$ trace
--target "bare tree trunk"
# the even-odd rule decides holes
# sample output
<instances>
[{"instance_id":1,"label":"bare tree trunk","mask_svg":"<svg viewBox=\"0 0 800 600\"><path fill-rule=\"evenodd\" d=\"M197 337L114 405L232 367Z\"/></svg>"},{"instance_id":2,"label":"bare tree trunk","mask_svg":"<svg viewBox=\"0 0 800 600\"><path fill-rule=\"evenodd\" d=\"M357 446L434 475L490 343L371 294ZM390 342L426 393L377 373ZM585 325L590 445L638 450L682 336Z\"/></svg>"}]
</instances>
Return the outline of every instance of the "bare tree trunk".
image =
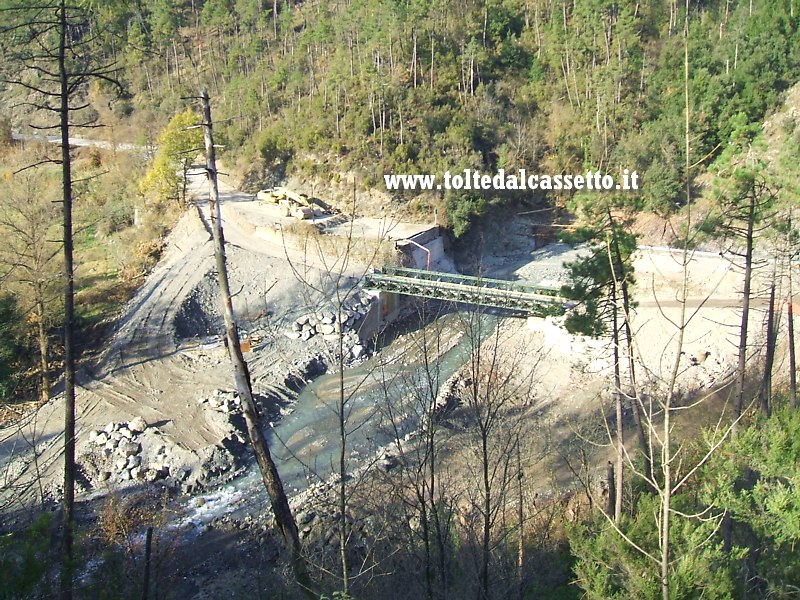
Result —
<instances>
[{"instance_id":1,"label":"bare tree trunk","mask_svg":"<svg viewBox=\"0 0 800 600\"><path fill-rule=\"evenodd\" d=\"M683 347L687 323L686 314L687 306L688 254L685 250L683 261L683 283L680 307L680 314L677 344L678 351L675 357L669 385L664 400L663 435L661 451L661 467L663 479L663 486L659 493L661 500L661 515L659 536L660 544L660 572L662 600L670 600L670 566L672 549L670 528L672 512L671 507L671 498L673 494L673 486L671 464L675 458L672 453L671 438L671 414L680 366L680 351ZM686 205L691 209L690 148L689 54L688 42L689 30L689 0L686 0L686 16L684 34L684 85L685 141ZM686 231L687 241L690 229L687 223Z\"/></svg>"},{"instance_id":2,"label":"bare tree trunk","mask_svg":"<svg viewBox=\"0 0 800 600\"><path fill-rule=\"evenodd\" d=\"M430 89L433 90L434 86L434 69L435 47L435 40L432 32L430 37L431 41L431 58L430 81Z\"/></svg>"},{"instance_id":3,"label":"bare tree trunk","mask_svg":"<svg viewBox=\"0 0 800 600\"><path fill-rule=\"evenodd\" d=\"M662 493L661 531L659 533L661 552L660 576L661 578L662 600L670 600L670 591L669 570L671 549L670 544L671 500L672 493L671 452L671 427L670 423L671 411L671 398L668 397L665 402L663 425L662 470L664 479ZM673 393L671 388L669 394ZM680 333L683 334L683 328ZM673 381L677 378L673 377Z\"/></svg>"},{"instance_id":4,"label":"bare tree trunk","mask_svg":"<svg viewBox=\"0 0 800 600\"><path fill-rule=\"evenodd\" d=\"M74 280L72 214L72 182L69 140L70 125L69 121L70 105L69 73L67 69L68 29L67 9L65 0L61 0L59 6L59 39L58 62L60 89L60 118L63 203L64 303L64 396L65 413L64 434L64 471L62 565L60 585L61 600L71 600L73 596L73 549L75 470L75 368L74 345Z\"/></svg>"},{"instance_id":5,"label":"bare tree trunk","mask_svg":"<svg viewBox=\"0 0 800 600\"><path fill-rule=\"evenodd\" d=\"M480 590L479 598L482 600L489 600L489 569L491 534L491 520L492 500L491 491L492 487L490 475L489 451L488 444L489 444L488 433L483 426L481 428L481 448L483 487L484 487L482 536L481 553Z\"/></svg>"},{"instance_id":6,"label":"bare tree trunk","mask_svg":"<svg viewBox=\"0 0 800 600\"><path fill-rule=\"evenodd\" d=\"M793 294L792 287L791 264L789 266L789 288L787 308L787 318L788 336L789 350L790 372L790 407L793 409L797 408L797 386L796 361L793 316Z\"/></svg>"},{"instance_id":7,"label":"bare tree trunk","mask_svg":"<svg viewBox=\"0 0 800 600\"><path fill-rule=\"evenodd\" d=\"M422 528L422 533L425 558L425 580L426 598L433 600L433 565L431 549L430 528L430 518L428 514L427 500L423 482L422 486L416 488L417 497L420 507L420 524Z\"/></svg>"},{"instance_id":8,"label":"bare tree trunk","mask_svg":"<svg viewBox=\"0 0 800 600\"><path fill-rule=\"evenodd\" d=\"M612 334L614 374L614 394L616 423L617 453L615 481L615 491L614 522L619 523L622 512L624 476L623 472L624 466L624 429L622 403L621 381L619 359L619 329L617 309L617 285L615 281L612 286L612 309L613 313Z\"/></svg>"},{"instance_id":9,"label":"bare tree trunk","mask_svg":"<svg viewBox=\"0 0 800 600\"><path fill-rule=\"evenodd\" d=\"M51 386L49 370L49 346L45 316L46 317L43 286L42 282L36 282L34 291L36 308L37 324L37 332L40 356L41 380L41 399L44 403L50 398Z\"/></svg>"},{"instance_id":10,"label":"bare tree trunk","mask_svg":"<svg viewBox=\"0 0 800 600\"><path fill-rule=\"evenodd\" d=\"M417 87L417 31L414 27L413 34L413 38L412 61L413 85L414 89L418 88Z\"/></svg>"},{"instance_id":11,"label":"bare tree trunk","mask_svg":"<svg viewBox=\"0 0 800 600\"><path fill-rule=\"evenodd\" d=\"M239 337L234 315L227 271L221 216L209 96L207 90L202 90L204 136L206 152L206 169L210 184L210 209L216 261L225 325L228 351L233 367L237 390L241 403L250 441L268 493L277 525L291 556L291 564L297 582L308 598L316 598L311 578L308 572L299 537L298 529L279 475L262 432L259 413L253 398L249 371L241 350Z\"/></svg>"},{"instance_id":12,"label":"bare tree trunk","mask_svg":"<svg viewBox=\"0 0 800 600\"><path fill-rule=\"evenodd\" d=\"M734 434L738 425L737 422L741 416L744 402L747 353L747 341L750 306L753 252L754 239L753 241L756 201L756 196L754 192L750 198L748 209L743 293L742 310L738 348L737 379L737 387L733 410L734 428Z\"/></svg>"},{"instance_id":13,"label":"bare tree trunk","mask_svg":"<svg viewBox=\"0 0 800 600\"><path fill-rule=\"evenodd\" d=\"M142 599L147 600L149 598L151 554L153 527L151 526L146 529L145 558Z\"/></svg>"},{"instance_id":14,"label":"bare tree trunk","mask_svg":"<svg viewBox=\"0 0 800 600\"><path fill-rule=\"evenodd\" d=\"M348 597L350 588L348 559L347 554L347 541L348 537L346 515L347 506L346 483L346 448L347 436L346 425L347 419L345 402L344 357L343 328L340 328L338 335L339 401L338 413L339 439L340 444L339 451L339 521L338 526L342 580L342 591L344 596ZM337 322L342 324L342 303L338 301Z\"/></svg>"},{"instance_id":15,"label":"bare tree trunk","mask_svg":"<svg viewBox=\"0 0 800 600\"><path fill-rule=\"evenodd\" d=\"M518 587L518 596L519 600L524 600L525 596L524 575L524 517L523 494L523 473L521 463L521 452L519 439L517 439L516 447L517 461L517 481L518 509L517 513L518 525L517 571Z\"/></svg>"},{"instance_id":16,"label":"bare tree trunk","mask_svg":"<svg viewBox=\"0 0 800 600\"><path fill-rule=\"evenodd\" d=\"M442 586L441 597L448 598L449 579L447 570L446 553L446 531L441 521L440 508L436 495L437 475L436 430L433 424L436 417L436 397L438 390L438 384L434 392L434 386L431 385L428 417L429 429L427 437L428 471L428 500L433 518L434 531L438 556L438 568ZM424 354L426 373L431 373L426 350Z\"/></svg>"},{"instance_id":17,"label":"bare tree trunk","mask_svg":"<svg viewBox=\"0 0 800 600\"><path fill-rule=\"evenodd\" d=\"M768 312L767 329L766 351L764 372L759 395L759 401L761 412L765 417L769 417L771 410L770 406L771 402L772 372L774 362L775 350L775 285L774 279L770 289L770 296Z\"/></svg>"},{"instance_id":18,"label":"bare tree trunk","mask_svg":"<svg viewBox=\"0 0 800 600\"><path fill-rule=\"evenodd\" d=\"M622 257L618 239L614 232L614 221L609 207L608 213L612 232L612 239L617 275L622 293L624 326L626 342L626 350L631 388L631 404L634 417L637 427L637 437L643 453L645 462L645 476L648 481L652 479L653 460L645 433L640 410L640 398L636 378L636 373L633 349L633 336L630 324L631 303L628 282L628 277Z\"/></svg>"}]
</instances>

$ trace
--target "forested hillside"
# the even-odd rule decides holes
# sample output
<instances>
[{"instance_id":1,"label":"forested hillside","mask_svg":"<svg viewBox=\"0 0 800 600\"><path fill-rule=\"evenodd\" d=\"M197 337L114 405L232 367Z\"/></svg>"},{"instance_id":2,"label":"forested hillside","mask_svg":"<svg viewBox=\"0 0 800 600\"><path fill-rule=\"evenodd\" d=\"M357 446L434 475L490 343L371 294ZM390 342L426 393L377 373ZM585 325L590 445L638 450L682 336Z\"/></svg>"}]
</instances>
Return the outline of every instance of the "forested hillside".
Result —
<instances>
[{"instance_id":1,"label":"forested hillside","mask_svg":"<svg viewBox=\"0 0 800 600\"><path fill-rule=\"evenodd\" d=\"M538 0L286 2L254 0L146 0L136 3L111 0L99 6L108 61L117 61L126 96L110 102L114 113L126 118L142 113L140 123L164 121L187 105L202 83L210 87L228 153L236 156L242 169L256 172L256 181L273 182L288 172L315 174L332 182L352 171L363 188L381 186L386 172L435 173L475 167L491 172L500 167L549 173L578 173L588 168L615 173L627 168L641 173L641 207L665 212L679 204L686 175L683 153L684 92L683 87L685 6L675 2L563 2ZM692 135L691 178L703 172L734 136L754 136L765 116L800 73L798 18L792 0L768 0L761 2L690 2L688 70ZM459 235L469 227L470 218L496 200L491 194L449 192L445 200L453 230Z\"/></svg>"},{"instance_id":2,"label":"forested hillside","mask_svg":"<svg viewBox=\"0 0 800 600\"><path fill-rule=\"evenodd\" d=\"M0 598L65 598L285 598L570 599L797 598L800 593L800 450L794 292L800 241L795 214L800 166L800 16L794 0L571 0L40 0L0 0L0 399ZM388 191L384 174L453 174L465 169L563 175L638 172L637 191ZM319 196L297 213L252 193L282 185ZM401 260L398 241L417 245L430 271L381 268ZM383 230L393 220L434 239L421 244ZM380 287L394 272L406 288ZM490 292L528 305L488 301ZM462 295L424 295L424 286Z\"/></svg>"}]
</instances>

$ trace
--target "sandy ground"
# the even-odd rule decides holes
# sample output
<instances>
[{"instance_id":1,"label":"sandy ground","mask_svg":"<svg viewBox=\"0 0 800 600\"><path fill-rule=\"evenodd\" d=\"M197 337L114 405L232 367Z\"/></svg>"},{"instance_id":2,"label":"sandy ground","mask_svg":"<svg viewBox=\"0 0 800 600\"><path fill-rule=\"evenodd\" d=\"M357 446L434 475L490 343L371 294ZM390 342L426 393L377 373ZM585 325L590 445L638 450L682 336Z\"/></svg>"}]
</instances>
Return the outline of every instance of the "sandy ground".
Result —
<instances>
[{"instance_id":1,"label":"sandy ground","mask_svg":"<svg viewBox=\"0 0 800 600\"><path fill-rule=\"evenodd\" d=\"M148 447L167 446L173 471L180 468L184 482L192 483L202 462L227 438L236 437L228 417L202 400L234 388L229 363L213 333L220 323L215 307L212 245L206 226L209 217L206 203L198 202L199 211L186 213L170 236L163 258L127 307L100 361L82 368L78 377L77 451L80 458L93 454L89 433L115 423L142 417L149 426L141 440ZM321 349L310 344L288 341L280 334L294 318L323 303L322 295L297 282L297 270L323 292L332 285L325 270L337 264L335 258L290 248L258 236L249 227L252 196L222 184L223 215L235 307L244 328L267 340L248 356L256 393L266 395L280 387L280 378ZM550 421L587 413L595 399L607 391L611 361L607 341L570 337L555 319L515 320L508 325L515 332L509 344L527 347L535 356L536 403L547 410ZM723 256L702 253L693 256L689 269L689 302L691 321L684 338L681 383L686 389L709 388L723 381L734 364L741 276ZM3 480L0 507L19 507L41 499L58 500L61 475L63 402L58 396L15 426L0 430L0 462ZM681 308L677 300L683 276L679 253L662 249L643 249L636 260L638 306L633 318L642 383L656 385L671 369L676 349L675 326ZM575 251L555 244L536 251L523 222L510 233L504 249L487 261L485 273L554 285L564 281L563 262L575 259ZM206 194L203 180L194 176L191 187L199 199ZM752 324L755 338L761 335L763 316L755 310ZM366 267L350 262L344 275L358 277ZM79 491L93 491L87 480Z\"/></svg>"},{"instance_id":2,"label":"sandy ground","mask_svg":"<svg viewBox=\"0 0 800 600\"><path fill-rule=\"evenodd\" d=\"M231 370L218 336L206 336L219 330L212 240L205 225L209 219L204 181L195 175L190 189L199 197L198 209L187 212L170 235L162 259L127 306L107 347L96 364L82 366L77 377L77 452L79 457L92 451L88 435L112 422L125 422L140 416L147 422L150 442L169 446L174 464L189 470L196 469L204 453L232 434L228 419L198 402L218 391L234 389ZM293 249L258 238L236 227L237 215L232 207L251 198L223 184L221 188L227 253L235 310L243 328L258 328L262 338L273 341L290 320L319 304L323 293L333 284L324 267L343 270L345 276L360 274L366 268L351 262L343 268L333 257ZM0 507L19 507L43 498L57 500L62 476L63 400L59 395L15 425L0 430ZM299 342L284 353L288 340L282 338L280 343L262 343L260 350L248 355L256 393L270 392L282 373L290 372L300 356L313 354L314 348ZM310 290L298 281L300 275L321 291Z\"/></svg>"}]
</instances>

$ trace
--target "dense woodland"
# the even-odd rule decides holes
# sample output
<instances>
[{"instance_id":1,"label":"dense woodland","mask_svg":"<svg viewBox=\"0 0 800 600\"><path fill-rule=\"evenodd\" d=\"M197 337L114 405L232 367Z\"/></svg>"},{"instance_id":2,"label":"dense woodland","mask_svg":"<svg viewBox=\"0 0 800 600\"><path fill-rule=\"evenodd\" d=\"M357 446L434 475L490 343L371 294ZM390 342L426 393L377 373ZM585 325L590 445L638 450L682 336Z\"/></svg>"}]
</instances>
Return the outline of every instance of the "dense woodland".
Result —
<instances>
[{"instance_id":1,"label":"dense woodland","mask_svg":"<svg viewBox=\"0 0 800 600\"><path fill-rule=\"evenodd\" d=\"M792 1L690 3L689 62L692 145L689 164L699 166L687 176L682 153L684 102L682 78L685 7L675 2L621 3L519 1L455 2L260 2L255 0L171 2L148 0L137 3L108 1L97 8L104 64L113 64L124 87L122 96L95 98L96 106L105 101L118 118L165 121L188 105L202 83L210 87L227 149L265 180L293 171L334 180L354 171L364 187L376 187L386 172L437 173L477 167L487 172L524 167L533 173L579 173L588 168L617 173L626 168L639 171L643 182L640 207L667 212L681 204L684 180L697 177L736 137L752 138L766 115L798 76L797 16ZM476 216L500 198L455 193L444 199L455 235L463 234ZM141 128L139 134L154 136L153 128Z\"/></svg>"},{"instance_id":2,"label":"dense woodland","mask_svg":"<svg viewBox=\"0 0 800 600\"><path fill-rule=\"evenodd\" d=\"M207 1L188 3L142 2L138 11L126 3L108 3L109 28L121 37L109 39L107 53L125 65L130 110L158 108L161 115L180 105L180 97L193 94L201 78L218 99L226 143L249 164L279 171L284 168L336 178L353 169L367 186L375 186L386 172L439 173L470 167L488 171L524 167L546 173L579 172L587 168L616 172L637 169L645 183L640 203L650 210L669 211L679 204L686 175L682 155L684 100L682 84L684 7L676 3L512 2L333 2L276 3ZM692 164L709 165L734 136L753 136L764 117L798 76L797 20L791 2L710 2L690 5L690 108L692 112ZM458 236L496 198L455 195L446 199L452 226Z\"/></svg>"},{"instance_id":3,"label":"dense woodland","mask_svg":"<svg viewBox=\"0 0 800 600\"><path fill-rule=\"evenodd\" d=\"M800 592L800 423L794 378L772 377L776 332L768 328L766 350L756 353L746 317L756 253L789 265L799 248L791 221L800 137L792 120L776 139L761 128L800 77L800 16L793 0L619 3L590 0L378 1L159 0L43 3L46 9L0 0L2 71L0 228L6 241L0 251L0 398L6 407L50 395L50 388L75 361L72 333L77 332L77 355L102 343L102 323L127 299L158 259L164 235L185 206L185 172L201 142L196 97L203 86L211 93L222 158L255 187L283 182L288 175L333 185L353 176L362 190L381 188L383 174L526 168L541 173L638 170L642 193L623 197L461 193L421 196L398 194L393 208L425 216L438 207L454 242L479 232L494 210L513 205L559 206L591 225L573 236L596 250L587 260L570 266L572 282L563 293L581 304L565 323L569 331L613 339L615 369L606 439L587 439L587 445L618 442L605 496L571 463L578 491L562 502L557 489L544 501L525 503L520 455L530 458L524 435L525 391L498 386L511 380L498 356L472 360L472 388L464 391L466 410L455 417L485 476L461 483L474 491L473 521L461 522L456 489L427 483L449 428L429 424L394 476L374 483L371 496L340 491L341 558L303 553L301 579L295 555L263 558L265 596L479 598L795 598ZM671 242L686 247L722 240L741 254L747 283L732 406L723 424L686 439L673 438L669 419L691 401L683 396L675 375L652 389L637 389L633 361L625 361L635 335L628 323L635 218L649 212L673 221ZM46 518L30 529L0 536L0 598L36 598L58 586L48 563L57 553ZM75 597L140 597L141 547L122 544L118 515L106 518L92 535L109 548L91 586L75 588ZM87 149L56 157L52 149L11 141L11 130L34 133L54 124L53 115L66 118L78 134L158 148L138 156ZM44 248L35 241L59 238L63 204L75 208L75 304L63 288L62 246L71 236ZM57 108L52 85L62 74L45 64L64 24L50 18L74 13L60 55L70 66L69 109ZM344 517L368 518L376 535L358 573L346 547L356 527ZM81 563L81 539L62 548L62 598L73 595L63 576ZM156 523L131 510L126 528ZM65 163L74 169L73 183L65 187ZM421 414L430 410L432 398L420 398ZM779 310L773 287L770 314ZM313 590L298 587L310 574ZM585 447L573 459L588 461Z\"/></svg>"}]
</instances>

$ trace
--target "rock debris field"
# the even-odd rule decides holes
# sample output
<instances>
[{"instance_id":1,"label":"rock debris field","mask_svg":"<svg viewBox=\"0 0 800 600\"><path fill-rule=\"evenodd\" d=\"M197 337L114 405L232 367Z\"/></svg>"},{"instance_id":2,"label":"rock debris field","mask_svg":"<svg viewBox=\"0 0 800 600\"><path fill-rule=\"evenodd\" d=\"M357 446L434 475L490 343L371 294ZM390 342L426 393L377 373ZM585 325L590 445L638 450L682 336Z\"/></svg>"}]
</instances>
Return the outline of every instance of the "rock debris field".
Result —
<instances>
[{"instance_id":1,"label":"rock debris field","mask_svg":"<svg viewBox=\"0 0 800 600\"><path fill-rule=\"evenodd\" d=\"M92 497L116 489L162 482L181 492L193 492L230 480L242 472L249 457L230 364L221 338L222 324L211 237L196 212L187 212L170 235L161 260L119 318L117 327L99 361L82 366L76 379L78 492ZM267 425L291 411L290 406L306 382L324 371L337 359L339 330L343 332L346 365L364 358L370 352L357 333L371 300L347 275L336 280L348 294L340 321L331 298L336 296L332 277L317 267L293 263L284 250L241 232L232 224L226 224L226 250L234 307L241 336L250 349L246 353L255 394ZM56 503L60 500L63 475L63 399L59 396L13 425L0 429L0 468L5 483L0 490L0 510L15 512L32 503Z\"/></svg>"},{"instance_id":2,"label":"rock debris field","mask_svg":"<svg viewBox=\"0 0 800 600\"><path fill-rule=\"evenodd\" d=\"M84 365L78 374L77 419L78 492L87 498L103 496L113 490L139 487L157 483L183 493L196 493L233 480L245 471L250 454L231 368L220 334L222 328L211 240L199 214L188 211L170 235L162 259L123 312L103 354L96 363ZM282 419L293 419L292 406L306 383L337 365L340 333L347 367L366 360L375 349L358 334L374 298L348 277L333 277L313 259L302 263L290 251L237 229L234 219L226 222L226 247L233 300L259 410L267 427ZM692 265L690 305L697 311L683 349L681 385L688 390L716 386L728 376L734 362L732 336L739 317L741 277L719 256L703 255ZM608 378L610 360L606 341L572 337L554 319L517 322L518 333L508 342L537 348L536 400L556 417L585 414ZM57 397L20 421L0 430L0 466L4 483L0 493L0 509L13 515L33 503L55 504L61 496L64 400ZM645 250L636 261L638 306L634 318L642 380L664 378L674 359L673 337L666 317L675 319L682 272L673 251ZM564 247L547 247L533 252L532 244L496 260L494 275L557 285L564 260L574 259ZM241 202L241 194L223 187L223 218ZM762 315L754 310L752 331L760 332ZM333 301L337 289L347 294L341 307ZM293 437L302 441L303 429ZM198 211L207 220L206 208Z\"/></svg>"}]
</instances>

